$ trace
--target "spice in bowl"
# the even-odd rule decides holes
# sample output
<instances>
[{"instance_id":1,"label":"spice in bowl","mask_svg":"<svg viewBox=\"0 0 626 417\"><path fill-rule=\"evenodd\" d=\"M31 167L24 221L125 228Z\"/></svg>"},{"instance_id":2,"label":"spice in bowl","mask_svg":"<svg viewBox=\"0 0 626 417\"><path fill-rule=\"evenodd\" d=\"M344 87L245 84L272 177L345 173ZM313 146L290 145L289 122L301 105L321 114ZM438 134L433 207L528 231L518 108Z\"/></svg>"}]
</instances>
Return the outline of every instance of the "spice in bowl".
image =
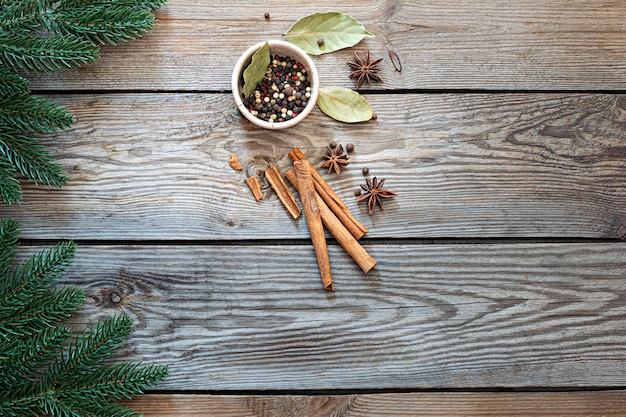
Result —
<instances>
[{"instance_id":1,"label":"spice in bowl","mask_svg":"<svg viewBox=\"0 0 626 417\"><path fill-rule=\"evenodd\" d=\"M307 70L302 63L290 57L274 55L263 79L257 86L251 96L244 100L245 105L252 115L266 122L284 122L298 117L310 102L311 94L311 85L307 75Z\"/></svg>"},{"instance_id":2,"label":"spice in bowl","mask_svg":"<svg viewBox=\"0 0 626 417\"><path fill-rule=\"evenodd\" d=\"M285 41L271 40L253 46L241 55L234 68L232 80L232 91L237 107L244 117L256 126L267 129L284 129L298 124L312 111L315 106L319 92L319 77L314 63L307 53L295 45Z\"/></svg>"}]
</instances>

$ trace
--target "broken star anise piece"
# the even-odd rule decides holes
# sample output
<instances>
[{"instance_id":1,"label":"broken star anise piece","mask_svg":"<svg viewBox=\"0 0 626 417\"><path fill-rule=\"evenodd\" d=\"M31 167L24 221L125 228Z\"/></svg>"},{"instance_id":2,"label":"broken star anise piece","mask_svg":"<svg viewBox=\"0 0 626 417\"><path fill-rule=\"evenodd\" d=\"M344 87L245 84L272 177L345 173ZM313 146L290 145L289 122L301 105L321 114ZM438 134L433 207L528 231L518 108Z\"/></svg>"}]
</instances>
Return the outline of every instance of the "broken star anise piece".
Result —
<instances>
[{"instance_id":1,"label":"broken star anise piece","mask_svg":"<svg viewBox=\"0 0 626 417\"><path fill-rule=\"evenodd\" d=\"M369 86L372 81L382 82L381 78L377 74L381 69L377 67L383 59L381 58L374 61L370 61L370 53L368 50L364 61L356 52L354 53L357 63L349 62L347 63L354 71L348 76L352 79L357 78L356 88L359 89L365 80Z\"/></svg>"},{"instance_id":2,"label":"broken star anise piece","mask_svg":"<svg viewBox=\"0 0 626 417\"><path fill-rule=\"evenodd\" d=\"M361 202L368 198L368 210L370 215L372 215L375 207L377 203L384 212L382 198L390 198L398 194L388 190L382 189L385 179L381 179L379 183L376 176L372 181L366 178L366 185L361 185L361 188L366 192L357 197L357 202Z\"/></svg>"},{"instance_id":3,"label":"broken star anise piece","mask_svg":"<svg viewBox=\"0 0 626 417\"><path fill-rule=\"evenodd\" d=\"M344 154L343 145L338 145L336 148L326 147L327 154L323 157L327 160L320 166L323 168L328 168L328 173L331 173L333 171L338 175L342 173L343 167L349 165L349 156L346 154Z\"/></svg>"}]
</instances>

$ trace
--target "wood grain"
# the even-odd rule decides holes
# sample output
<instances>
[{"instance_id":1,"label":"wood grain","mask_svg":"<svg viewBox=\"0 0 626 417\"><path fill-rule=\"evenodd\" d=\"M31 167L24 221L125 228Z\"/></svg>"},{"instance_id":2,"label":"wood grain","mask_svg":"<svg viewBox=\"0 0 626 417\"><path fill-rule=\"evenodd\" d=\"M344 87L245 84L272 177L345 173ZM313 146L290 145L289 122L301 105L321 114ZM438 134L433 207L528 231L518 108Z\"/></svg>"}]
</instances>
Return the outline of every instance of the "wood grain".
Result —
<instances>
[{"instance_id":1,"label":"wood grain","mask_svg":"<svg viewBox=\"0 0 626 417\"><path fill-rule=\"evenodd\" d=\"M292 165L287 154L295 145L301 148L314 165L320 165L325 146L331 141L356 145L347 170L340 176L322 173L355 215L369 229L368 238L507 237L569 237L616 238L626 225L626 189L623 185L626 172L626 97L621 95L567 94L413 94L368 96L380 118L364 124L348 125L336 122L315 109L310 118L285 132L258 130L238 114L230 94L111 94L48 96L67 106L77 119L74 128L43 141L69 173L69 183L61 190L42 189L27 183L22 204L2 208L4 215L20 220L25 238L122 239L177 239L220 240L308 238L304 220L292 221L263 177L265 199L261 204L253 200L243 180L247 176L260 174L273 163L283 172ZM399 195L385 202L385 212L368 216L366 205L356 203L353 190L363 183L362 167L369 167L371 176L387 178L386 186ZM235 172L227 165L231 151L244 163L244 172Z\"/></svg>"},{"instance_id":2,"label":"wood grain","mask_svg":"<svg viewBox=\"0 0 626 417\"><path fill-rule=\"evenodd\" d=\"M114 313L128 313L137 325L119 358L170 365L170 377L155 392L130 403L148 416L352 417L371 416L626 416L626 285L626 250L621 243L530 243L536 238L626 238L626 96L617 94L572 94L568 91L626 92L626 2L619 0L519 0L363 1L341 4L341 10L359 19L376 37L336 53L315 58L323 85L355 86L346 64L356 51L380 58L383 82L363 87L379 119L355 126L334 122L316 108L310 118L289 131L258 131L240 116L229 93L231 72L239 54L258 40L280 38L291 24L308 13L337 9L337 1L212 1L172 0L160 11L154 31L138 42L103 49L99 61L74 71L28 76L35 91L68 107L77 121L71 130L41 140L69 172L69 185L57 191L26 184L23 205L0 206L1 216L19 220L26 242L19 256L40 249L41 239L81 239L76 259L61 281L85 288L89 302L71 323L76 330ZM324 176L369 231L362 243L379 264L366 276L333 239L328 242L336 293L323 292L304 219L292 221L261 174L273 163L282 171L292 165L286 153L297 145L315 165L321 163L324 147L331 141L356 144L349 168L340 176ZM363 166L399 195L373 216L354 201L354 189L363 182ZM193 392L355 393L359 395L184 395ZM262 179L265 200L256 203L243 181L251 175ZM429 244L440 238L471 238L476 244ZM230 152L242 159L244 172L234 172L228 165ZM396 53L403 71L395 71L388 51ZM485 244L489 237L518 243Z\"/></svg>"},{"instance_id":3,"label":"wood grain","mask_svg":"<svg viewBox=\"0 0 626 417\"><path fill-rule=\"evenodd\" d=\"M322 291L314 254L311 245L139 246L80 246L74 263L64 276L63 283L81 285L90 299L75 322L77 332L87 323L117 312L127 312L137 325L121 357L170 365L170 376L159 389L190 390L317 390L520 387L614 387L623 385L626 374L626 317L624 277L626 273L626 252L622 244L413 245L407 244L366 245L367 250L378 260L378 268L365 276L338 245L329 246L336 293Z\"/></svg>"},{"instance_id":4,"label":"wood grain","mask_svg":"<svg viewBox=\"0 0 626 417\"><path fill-rule=\"evenodd\" d=\"M354 52L371 51L374 57L386 59L381 66L383 82L370 88L390 90L401 89L613 90L626 88L626 3L620 0L528 0L426 1L367 1L342 3L341 10L356 17L376 36L352 48L315 58L323 85L355 86L348 78L349 69L346 64ZM71 72L32 76L33 88L38 90L59 89L65 90L128 89L189 91L230 89L231 72L238 57L249 46L265 39L278 39L298 19L310 13L338 9L334 1L297 2L297 7L287 7L287 0L251 3L243 0L200 2L193 0L173 0L157 13L158 21L153 32L139 42L105 48L96 63ZM394 50L402 63L402 72L396 72L387 53ZM271 11L271 19L266 21L263 14Z\"/></svg>"},{"instance_id":5,"label":"wood grain","mask_svg":"<svg viewBox=\"0 0 626 417\"><path fill-rule=\"evenodd\" d=\"M317 396L287 395L276 396L262 395L241 396L215 395L145 395L129 403L130 407L143 413L148 417L204 417L208 415L215 417L401 417L456 417L460 416L471 417L500 416L516 417L529 416L558 417L622 417L626 412L626 391L601 391L597 392L485 393L413 393Z\"/></svg>"}]
</instances>

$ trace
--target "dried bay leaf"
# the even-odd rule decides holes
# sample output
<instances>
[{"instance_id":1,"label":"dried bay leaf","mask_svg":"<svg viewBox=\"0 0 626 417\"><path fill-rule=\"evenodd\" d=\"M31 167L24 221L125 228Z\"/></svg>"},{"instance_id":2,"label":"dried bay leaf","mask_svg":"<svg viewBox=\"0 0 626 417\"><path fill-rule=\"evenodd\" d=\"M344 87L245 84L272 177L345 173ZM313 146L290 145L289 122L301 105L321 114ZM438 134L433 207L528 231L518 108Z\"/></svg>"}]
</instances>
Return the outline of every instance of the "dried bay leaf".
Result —
<instances>
[{"instance_id":1,"label":"dried bay leaf","mask_svg":"<svg viewBox=\"0 0 626 417\"><path fill-rule=\"evenodd\" d=\"M262 81L265 75L270 62L270 48L267 41L263 46L253 54L251 62L244 71L243 75L244 83L243 87L244 99L247 99L254 91L258 83Z\"/></svg>"},{"instance_id":2,"label":"dried bay leaf","mask_svg":"<svg viewBox=\"0 0 626 417\"><path fill-rule=\"evenodd\" d=\"M357 92L353 90L341 87L325 87L320 89L317 101L318 107L327 115L339 121L350 123L363 122L371 119L373 114L373 110L369 102L361 95Z\"/></svg>"},{"instance_id":3,"label":"dried bay leaf","mask_svg":"<svg viewBox=\"0 0 626 417\"><path fill-rule=\"evenodd\" d=\"M315 13L302 18L292 25L284 35L287 40L301 48L311 55L319 55L331 52L355 45L361 41L364 37L374 37L374 35L365 29L363 25L356 19L349 15L338 12L327 12L323 13ZM324 42L318 42L321 38Z\"/></svg>"}]
</instances>

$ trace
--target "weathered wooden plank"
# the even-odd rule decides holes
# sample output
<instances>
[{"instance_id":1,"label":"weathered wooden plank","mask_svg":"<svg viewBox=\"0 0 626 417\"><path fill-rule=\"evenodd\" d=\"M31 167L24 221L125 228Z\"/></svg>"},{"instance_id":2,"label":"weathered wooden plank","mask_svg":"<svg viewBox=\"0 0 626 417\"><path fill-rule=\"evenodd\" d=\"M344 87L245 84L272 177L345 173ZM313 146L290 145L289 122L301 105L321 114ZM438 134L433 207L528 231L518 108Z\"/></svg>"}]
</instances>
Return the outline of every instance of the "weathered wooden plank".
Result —
<instances>
[{"instance_id":1,"label":"weathered wooden plank","mask_svg":"<svg viewBox=\"0 0 626 417\"><path fill-rule=\"evenodd\" d=\"M77 331L83 324L116 312L127 312L137 324L123 357L170 365L170 376L160 388L182 390L277 390L386 389L508 387L550 387L621 386L626 376L626 303L626 250L622 244L471 245L367 245L367 249L378 261L378 268L366 276L335 244L329 248L336 293L323 292L311 245L203 246L80 246L74 265L64 276L63 283L80 285L87 291L89 302L76 320Z\"/></svg>"},{"instance_id":2,"label":"weathered wooden plank","mask_svg":"<svg viewBox=\"0 0 626 417\"><path fill-rule=\"evenodd\" d=\"M414 393L314 396L290 395L273 396L265 395L236 396L222 395L177 395L157 394L143 395L128 405L150 417L203 417L209 415L213 417L276 417L280 416L301 417L396 417L409 416L432 417L469 417L502 416L516 417L527 416L560 417L623 417L626 413L626 393L622 391L598 391L592 392L455 393Z\"/></svg>"},{"instance_id":3,"label":"weathered wooden plank","mask_svg":"<svg viewBox=\"0 0 626 417\"><path fill-rule=\"evenodd\" d=\"M464 94L424 95L368 95L379 117L376 121L353 125L338 123L315 109L310 119L287 131L256 130L238 114L230 94L117 94L53 96L49 97L67 106L76 116L75 128L43 141L69 172L69 184L61 190L48 190L27 184L22 205L2 208L4 214L21 221L26 238L121 239L224 239L305 238L309 235L303 219L293 222L269 187L266 200L256 203L243 181L244 175L255 175L275 162L283 172L291 163L286 153L298 145L314 164L321 164L324 147L331 141L356 144L349 168L340 176L323 174L359 219L370 229L369 237L574 237L615 238L623 235L626 222L626 189L623 185L626 165L625 97L621 95L562 95L558 94L500 95ZM357 205L353 192L364 180L360 169L367 165L371 176L386 177L386 185L399 195L386 203L386 212L368 216L365 204ZM234 172L228 165L230 151L238 155L246 167L246 173Z\"/></svg>"},{"instance_id":4,"label":"weathered wooden plank","mask_svg":"<svg viewBox=\"0 0 626 417\"><path fill-rule=\"evenodd\" d=\"M525 0L512 2L507 0L453 1L370 1L344 3L340 9L357 17L378 37L365 41L356 47L315 59L320 71L323 84L353 87L346 61L351 59L353 51L371 50L373 56L385 58L382 75L385 82L374 87L386 89L576 89L625 89L626 63L623 58L626 51L626 4L620 0L599 1L575 0ZM252 3L244 0L201 2L190 0L175 0L157 13L159 20L152 34L139 42L104 49L98 62L77 71L33 77L33 88L38 89L111 89L207 90L230 89L231 72L239 54L249 46L262 40L279 38L297 19L310 13L338 9L334 1L299 2L277 1ZM402 73L395 71L387 54L390 49L396 52L402 62ZM271 11L271 19L266 21L263 14Z\"/></svg>"}]
</instances>

